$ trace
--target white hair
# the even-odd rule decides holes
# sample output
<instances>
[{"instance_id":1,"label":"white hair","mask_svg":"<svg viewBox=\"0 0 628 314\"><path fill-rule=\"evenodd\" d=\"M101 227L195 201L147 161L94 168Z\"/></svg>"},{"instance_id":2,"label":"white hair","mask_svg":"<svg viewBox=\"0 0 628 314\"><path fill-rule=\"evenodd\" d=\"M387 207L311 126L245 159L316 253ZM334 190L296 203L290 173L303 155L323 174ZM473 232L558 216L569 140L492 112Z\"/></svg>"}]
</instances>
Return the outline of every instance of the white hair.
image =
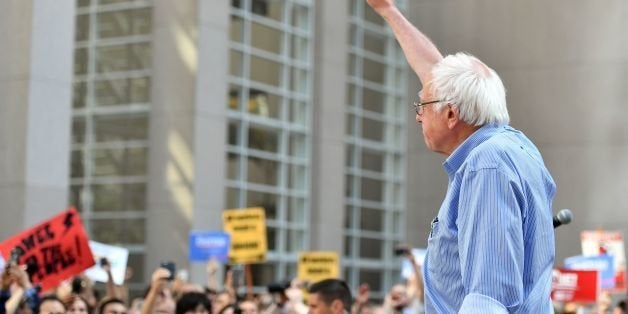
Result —
<instances>
[{"instance_id":1,"label":"white hair","mask_svg":"<svg viewBox=\"0 0 628 314\"><path fill-rule=\"evenodd\" d=\"M506 124L510 121L506 105L505 89L498 74L475 57L465 53L459 53L443 58L432 70L432 86L436 99L442 99L448 102L436 104L434 109L439 110L449 103L459 110L461 120L471 125L480 126L487 124Z\"/></svg>"}]
</instances>

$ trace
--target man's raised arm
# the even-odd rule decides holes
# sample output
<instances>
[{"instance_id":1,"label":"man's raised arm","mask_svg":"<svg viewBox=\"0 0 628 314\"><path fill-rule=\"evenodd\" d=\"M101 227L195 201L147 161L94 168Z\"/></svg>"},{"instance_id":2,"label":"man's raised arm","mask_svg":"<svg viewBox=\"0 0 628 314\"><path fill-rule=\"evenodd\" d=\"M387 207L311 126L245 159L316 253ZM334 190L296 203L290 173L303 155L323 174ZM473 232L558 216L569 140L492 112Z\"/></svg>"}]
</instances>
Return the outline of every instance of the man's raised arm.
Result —
<instances>
[{"instance_id":1,"label":"man's raised arm","mask_svg":"<svg viewBox=\"0 0 628 314\"><path fill-rule=\"evenodd\" d=\"M408 62L419 78L424 85L430 80L432 67L443 58L441 54L433 43L428 38L406 19L396 6L393 0L367 0L367 2L387 23L391 28L405 55Z\"/></svg>"}]
</instances>

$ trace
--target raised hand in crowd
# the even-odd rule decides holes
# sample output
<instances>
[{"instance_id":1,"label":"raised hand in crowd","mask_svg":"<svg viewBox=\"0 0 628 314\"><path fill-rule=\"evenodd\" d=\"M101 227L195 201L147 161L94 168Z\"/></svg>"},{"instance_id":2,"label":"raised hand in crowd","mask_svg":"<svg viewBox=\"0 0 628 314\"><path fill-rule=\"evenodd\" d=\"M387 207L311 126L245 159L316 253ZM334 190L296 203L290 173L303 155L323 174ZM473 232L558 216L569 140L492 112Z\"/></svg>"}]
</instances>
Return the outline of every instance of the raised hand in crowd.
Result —
<instances>
[{"instance_id":1,"label":"raised hand in crowd","mask_svg":"<svg viewBox=\"0 0 628 314\"><path fill-rule=\"evenodd\" d=\"M352 309L352 314L361 314L363 311L368 305L370 294L370 288L368 284L367 283L363 283L358 287L358 291L357 291Z\"/></svg>"},{"instance_id":2,"label":"raised hand in crowd","mask_svg":"<svg viewBox=\"0 0 628 314\"><path fill-rule=\"evenodd\" d=\"M160 267L153 272L151 279L151 283L144 301L141 308L141 314L153 314L155 311L163 314L173 314L175 311L175 303L168 285L168 281L171 276L170 270Z\"/></svg>"}]
</instances>

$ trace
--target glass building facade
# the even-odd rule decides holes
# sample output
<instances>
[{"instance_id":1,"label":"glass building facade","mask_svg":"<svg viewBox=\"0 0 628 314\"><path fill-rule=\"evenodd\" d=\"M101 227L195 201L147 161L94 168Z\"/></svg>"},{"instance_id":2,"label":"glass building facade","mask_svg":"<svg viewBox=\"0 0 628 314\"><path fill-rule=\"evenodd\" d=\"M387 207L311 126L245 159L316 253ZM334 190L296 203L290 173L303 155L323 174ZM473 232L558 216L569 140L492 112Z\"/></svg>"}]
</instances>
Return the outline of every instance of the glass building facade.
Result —
<instances>
[{"instance_id":1,"label":"glass building facade","mask_svg":"<svg viewBox=\"0 0 628 314\"><path fill-rule=\"evenodd\" d=\"M225 47L217 43L213 49L228 49L225 112L225 178L214 178L224 182L224 208L264 207L266 211L268 248L267 263L253 265L253 281L259 285L295 277L297 269L296 260L299 252L326 248L311 246L311 218L314 210L312 168L314 128L313 119L317 112L315 82L317 74L315 55L317 10L315 0L233 0L224 14L228 14L228 39ZM77 2L73 89L70 202L79 208L91 239L130 248L130 266L136 269L131 288L141 289L148 265L145 260L148 206L148 161L150 157L151 78L154 64L160 62L153 57L154 2L150 1L126 1L85 0ZM406 65L392 34L361 0L351 0L343 24L337 28L346 32L347 43L337 51L346 54L348 67L337 72L345 77L344 98L338 99L340 111L345 115L346 127L342 135L346 154L344 164L344 204L337 205L345 211L337 216L344 221L342 230L331 230L345 249L339 253L342 263L342 274L354 287L363 282L369 283L375 297L382 297L385 290L398 279L399 261L392 253L394 244L402 241L404 236L406 137Z\"/></svg>"}]
</instances>

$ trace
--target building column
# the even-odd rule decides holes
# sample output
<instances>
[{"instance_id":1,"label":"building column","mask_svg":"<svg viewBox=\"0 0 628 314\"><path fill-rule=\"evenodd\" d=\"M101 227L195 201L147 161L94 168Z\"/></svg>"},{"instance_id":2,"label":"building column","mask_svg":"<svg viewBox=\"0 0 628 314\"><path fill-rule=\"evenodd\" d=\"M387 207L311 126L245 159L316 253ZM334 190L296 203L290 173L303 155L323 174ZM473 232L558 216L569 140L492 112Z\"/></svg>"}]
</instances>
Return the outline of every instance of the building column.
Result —
<instances>
[{"instance_id":1,"label":"building column","mask_svg":"<svg viewBox=\"0 0 628 314\"><path fill-rule=\"evenodd\" d=\"M0 57L0 153L0 205L3 218L0 222L0 238L6 238L65 209L68 202L69 155L71 119L71 103L75 9L73 1L0 1L0 42L4 43Z\"/></svg>"},{"instance_id":2,"label":"building column","mask_svg":"<svg viewBox=\"0 0 628 314\"><path fill-rule=\"evenodd\" d=\"M173 260L179 269L187 267L187 253L188 233L192 224L195 174L194 159L194 95L198 57L197 50L197 1L189 0L174 1L164 0L155 0L153 10L152 85L150 122L149 149L149 172L148 181L145 278L149 278L161 260Z\"/></svg>"},{"instance_id":3,"label":"building column","mask_svg":"<svg viewBox=\"0 0 628 314\"><path fill-rule=\"evenodd\" d=\"M312 174L311 249L315 250L336 251L341 257L343 254L343 238L345 203L345 157L346 103L347 51L340 48L347 47L348 31L347 17L348 13L348 1L325 0L316 2L316 36L314 61L315 65L315 102L314 106Z\"/></svg>"}]
</instances>

